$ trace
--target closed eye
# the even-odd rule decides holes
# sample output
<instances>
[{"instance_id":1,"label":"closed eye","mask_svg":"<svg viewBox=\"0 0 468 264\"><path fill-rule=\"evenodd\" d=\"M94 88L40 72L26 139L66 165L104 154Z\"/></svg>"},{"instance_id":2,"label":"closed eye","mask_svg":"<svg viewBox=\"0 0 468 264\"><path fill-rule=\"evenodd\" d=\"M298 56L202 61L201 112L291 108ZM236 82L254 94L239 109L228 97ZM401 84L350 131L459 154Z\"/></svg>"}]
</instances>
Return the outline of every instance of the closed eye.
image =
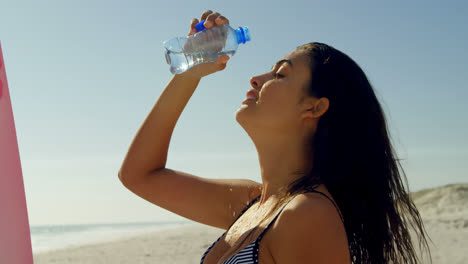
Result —
<instances>
[{"instance_id":1,"label":"closed eye","mask_svg":"<svg viewBox=\"0 0 468 264\"><path fill-rule=\"evenodd\" d=\"M273 73L274 78L283 78L284 76L284 75L276 73Z\"/></svg>"}]
</instances>

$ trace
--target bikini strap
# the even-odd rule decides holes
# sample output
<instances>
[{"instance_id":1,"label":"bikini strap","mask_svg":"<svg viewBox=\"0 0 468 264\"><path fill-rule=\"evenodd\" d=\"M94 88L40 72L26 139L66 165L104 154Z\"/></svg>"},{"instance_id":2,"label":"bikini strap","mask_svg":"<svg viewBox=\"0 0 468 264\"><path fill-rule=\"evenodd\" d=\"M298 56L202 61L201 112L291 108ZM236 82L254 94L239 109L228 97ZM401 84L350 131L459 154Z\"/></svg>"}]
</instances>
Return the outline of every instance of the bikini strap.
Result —
<instances>
[{"instance_id":1,"label":"bikini strap","mask_svg":"<svg viewBox=\"0 0 468 264\"><path fill-rule=\"evenodd\" d=\"M325 194L322 192L314 190L310 190L310 192L315 192L320 194L327 198L335 207L336 208L341 220L343 223L344 225L344 219L339 209L339 208L334 201Z\"/></svg>"}]
</instances>

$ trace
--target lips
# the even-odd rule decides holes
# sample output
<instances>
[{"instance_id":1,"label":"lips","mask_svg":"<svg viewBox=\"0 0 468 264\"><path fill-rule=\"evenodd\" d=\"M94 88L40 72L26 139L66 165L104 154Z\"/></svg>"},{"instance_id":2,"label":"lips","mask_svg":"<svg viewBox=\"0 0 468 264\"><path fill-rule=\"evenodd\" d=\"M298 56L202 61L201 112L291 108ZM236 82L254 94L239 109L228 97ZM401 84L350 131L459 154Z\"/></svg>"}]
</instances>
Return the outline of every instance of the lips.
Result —
<instances>
[{"instance_id":1,"label":"lips","mask_svg":"<svg viewBox=\"0 0 468 264\"><path fill-rule=\"evenodd\" d=\"M256 90L255 89L251 89L247 92L246 97L247 95L247 99L255 99L256 102L258 99L258 95Z\"/></svg>"}]
</instances>

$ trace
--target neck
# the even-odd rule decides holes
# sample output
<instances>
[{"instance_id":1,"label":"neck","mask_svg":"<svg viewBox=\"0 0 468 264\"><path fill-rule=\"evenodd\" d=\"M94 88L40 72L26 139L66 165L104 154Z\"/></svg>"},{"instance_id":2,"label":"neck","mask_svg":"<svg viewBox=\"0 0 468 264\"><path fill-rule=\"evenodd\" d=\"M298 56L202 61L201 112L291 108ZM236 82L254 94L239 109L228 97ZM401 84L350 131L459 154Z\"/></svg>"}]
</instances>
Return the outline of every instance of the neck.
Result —
<instances>
[{"instance_id":1,"label":"neck","mask_svg":"<svg viewBox=\"0 0 468 264\"><path fill-rule=\"evenodd\" d=\"M277 200L283 196L286 192L289 184L295 180L301 177L311 169L313 160L312 157L305 155L303 148L304 144L298 142L295 144L291 144L290 138L281 143L278 140L266 142L265 144L256 144L257 148L263 186L261 197L259 202L261 206L263 204L268 200ZM275 142L275 144L271 144L271 142Z\"/></svg>"}]
</instances>

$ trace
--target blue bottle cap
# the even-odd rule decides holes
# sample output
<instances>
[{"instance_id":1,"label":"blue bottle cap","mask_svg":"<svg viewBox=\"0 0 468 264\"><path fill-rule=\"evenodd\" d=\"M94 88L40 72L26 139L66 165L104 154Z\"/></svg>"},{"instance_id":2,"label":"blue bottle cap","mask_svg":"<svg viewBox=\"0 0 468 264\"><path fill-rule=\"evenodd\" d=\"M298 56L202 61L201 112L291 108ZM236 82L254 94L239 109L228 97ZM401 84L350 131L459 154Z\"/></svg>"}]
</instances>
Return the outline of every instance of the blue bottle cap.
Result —
<instances>
[{"instance_id":1,"label":"blue bottle cap","mask_svg":"<svg viewBox=\"0 0 468 264\"><path fill-rule=\"evenodd\" d=\"M246 42L251 40L250 32L247 26L245 27L243 27L245 39Z\"/></svg>"},{"instance_id":2,"label":"blue bottle cap","mask_svg":"<svg viewBox=\"0 0 468 264\"><path fill-rule=\"evenodd\" d=\"M235 29L237 39L237 43L240 44L245 44L246 41L250 41L251 39L250 32L248 28L249 27L239 27L236 31Z\"/></svg>"}]
</instances>

